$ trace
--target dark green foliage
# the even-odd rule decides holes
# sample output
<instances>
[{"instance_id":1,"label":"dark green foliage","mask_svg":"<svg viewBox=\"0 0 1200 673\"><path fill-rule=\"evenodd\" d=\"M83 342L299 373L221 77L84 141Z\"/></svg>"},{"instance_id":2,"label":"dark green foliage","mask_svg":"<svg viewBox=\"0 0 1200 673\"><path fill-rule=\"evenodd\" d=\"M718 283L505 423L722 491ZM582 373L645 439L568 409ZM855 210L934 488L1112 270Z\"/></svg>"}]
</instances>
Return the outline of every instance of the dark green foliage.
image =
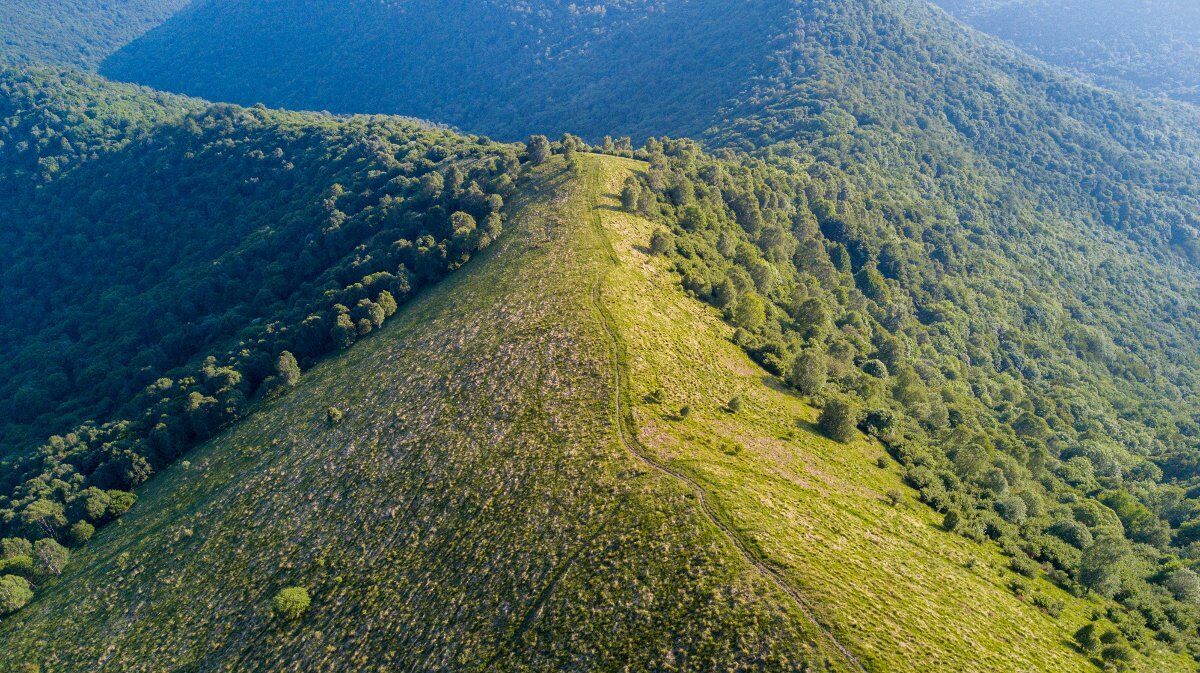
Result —
<instances>
[{"instance_id":1,"label":"dark green foliage","mask_svg":"<svg viewBox=\"0 0 1200 673\"><path fill-rule=\"evenodd\" d=\"M33 595L29 583L25 578L9 574L0 575L0 616L6 615L23 607L32 599Z\"/></svg>"},{"instance_id":2,"label":"dark green foliage","mask_svg":"<svg viewBox=\"0 0 1200 673\"><path fill-rule=\"evenodd\" d=\"M1105 86L1171 97L1193 103L1200 102L1200 7L1189 0L1158 0L1144 3L1119 0L1079 0L1072 2L1049 0L935 0L938 4L974 27L1012 42L1032 54L1051 63L1073 69Z\"/></svg>"},{"instance_id":3,"label":"dark green foliage","mask_svg":"<svg viewBox=\"0 0 1200 673\"><path fill-rule=\"evenodd\" d=\"M21 62L42 62L89 68L97 66L104 58L157 25L188 4L189 0L123 0L116 2L101 0L0 0L0 57Z\"/></svg>"},{"instance_id":4,"label":"dark green foliage","mask_svg":"<svg viewBox=\"0 0 1200 673\"><path fill-rule=\"evenodd\" d=\"M1106 538L1098 540L1084 552L1079 571L1079 581L1086 588L1103 596L1110 597L1116 593L1121 585L1123 570L1129 554L1128 545L1124 540Z\"/></svg>"},{"instance_id":5,"label":"dark green foliage","mask_svg":"<svg viewBox=\"0 0 1200 673\"><path fill-rule=\"evenodd\" d=\"M827 402L821 413L818 423L820 430L827 436L839 442L850 442L855 436L860 410L852 401L843 397L834 397Z\"/></svg>"},{"instance_id":6,"label":"dark green foliage","mask_svg":"<svg viewBox=\"0 0 1200 673\"><path fill-rule=\"evenodd\" d=\"M826 384L827 378L827 369L824 355L816 350L811 349L800 352L794 360L788 382L803 394L812 396L820 393Z\"/></svg>"},{"instance_id":7,"label":"dark green foliage","mask_svg":"<svg viewBox=\"0 0 1200 673\"><path fill-rule=\"evenodd\" d=\"M1074 639L1080 648L1084 653L1091 654L1095 653L1098 649L1100 645L1098 630L1096 622L1090 622L1079 629L1074 635Z\"/></svg>"},{"instance_id":8,"label":"dark green foliage","mask_svg":"<svg viewBox=\"0 0 1200 673\"><path fill-rule=\"evenodd\" d=\"M650 249L653 254L660 255L667 255L674 251L675 246L674 237L667 229L658 229L651 235L650 242Z\"/></svg>"},{"instance_id":9,"label":"dark green foliage","mask_svg":"<svg viewBox=\"0 0 1200 673\"><path fill-rule=\"evenodd\" d=\"M730 399L726 406L727 410L731 413L737 413L743 408L743 399L739 396L735 396Z\"/></svg>"},{"instance_id":10,"label":"dark green foliage","mask_svg":"<svg viewBox=\"0 0 1200 673\"><path fill-rule=\"evenodd\" d=\"M518 147L467 138L405 120L290 114L174 99L64 71L0 69L0 195L0 279L7 305L0 321L0 503L0 534L83 542L98 527L127 512L136 501L132 489L251 410L260 393L298 384L300 368L378 328L413 294L458 268L500 234L503 202L519 176ZM58 549L33 554L39 573L58 574Z\"/></svg>"}]
</instances>

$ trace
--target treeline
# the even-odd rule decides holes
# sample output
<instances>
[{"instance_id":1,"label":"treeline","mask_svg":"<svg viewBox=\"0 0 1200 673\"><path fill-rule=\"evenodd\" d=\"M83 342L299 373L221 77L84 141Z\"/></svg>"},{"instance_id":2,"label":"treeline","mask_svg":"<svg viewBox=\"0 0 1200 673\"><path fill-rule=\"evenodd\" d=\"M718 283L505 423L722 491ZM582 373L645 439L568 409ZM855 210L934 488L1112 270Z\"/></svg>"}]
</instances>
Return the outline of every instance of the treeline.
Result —
<instances>
[{"instance_id":1,"label":"treeline","mask_svg":"<svg viewBox=\"0 0 1200 673\"><path fill-rule=\"evenodd\" d=\"M1155 323L1130 321L1128 302L1110 302L1106 308L1066 305L1010 278L1024 267L1022 255L980 261L964 274L950 266L937 238L921 237L923 245L881 235L871 223L888 206L856 196L837 173L814 167L811 173L783 171L763 161L727 152L712 156L689 140L653 140L634 154L609 145L607 151L635 155L651 163L645 177L624 185L622 205L662 224L651 240L651 252L671 258L683 289L720 310L736 330L734 338L758 362L824 409L820 427L838 441L856 428L880 440L904 468L906 479L945 520L945 527L973 539L998 543L1020 575L1045 577L1080 595L1090 592L1115 600L1094 626L1090 654L1118 661L1152 637L1195 656L1200 654L1200 493L1195 474L1171 468L1177 451L1193 455L1193 435L1179 433L1193 418L1186 398L1167 400L1149 370L1168 367L1169 351L1128 359L1114 343L1154 342ZM1149 286L1182 303L1159 270L1142 268L1095 280L1095 290L1117 294ZM1054 617L1064 607L1020 582L1010 589ZM1014 247L1002 231L974 230L980 246ZM1008 288L1002 297L981 295L974 284ZM1154 396L1154 406L1139 404L1139 395Z\"/></svg>"},{"instance_id":2,"label":"treeline","mask_svg":"<svg viewBox=\"0 0 1200 673\"><path fill-rule=\"evenodd\" d=\"M0 87L8 113L0 141L13 151L2 154L3 225L0 234L6 260L0 279L7 306L1 315L0 398L9 401L0 411L6 438L25 438L31 429L54 428L58 433L30 450L14 440L0 466L0 573L8 583L39 582L60 570L65 547L85 543L96 529L130 509L135 487L252 409L258 400L297 383L302 369L378 329L411 296L458 268L502 233L504 199L512 194L520 171L519 148L392 118L294 114L142 97L139 91L60 71L5 72Z\"/></svg>"}]
</instances>

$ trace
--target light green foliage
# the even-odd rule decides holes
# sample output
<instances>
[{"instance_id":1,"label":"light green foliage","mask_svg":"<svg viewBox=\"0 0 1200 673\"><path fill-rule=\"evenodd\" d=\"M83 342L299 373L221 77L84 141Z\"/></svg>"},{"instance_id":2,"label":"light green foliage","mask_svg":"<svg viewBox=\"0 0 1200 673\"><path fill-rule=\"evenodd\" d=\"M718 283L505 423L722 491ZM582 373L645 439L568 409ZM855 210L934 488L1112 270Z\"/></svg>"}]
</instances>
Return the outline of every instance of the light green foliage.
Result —
<instances>
[{"instance_id":1,"label":"light green foliage","mask_svg":"<svg viewBox=\"0 0 1200 673\"><path fill-rule=\"evenodd\" d=\"M34 570L36 574L43 577L56 576L61 575L70 557L70 552L55 540L49 539L40 539L33 544L33 550Z\"/></svg>"},{"instance_id":2,"label":"light green foliage","mask_svg":"<svg viewBox=\"0 0 1200 673\"><path fill-rule=\"evenodd\" d=\"M288 387L293 387L298 384L301 376L301 371L294 355L288 351L283 351L279 356L276 366L276 375L281 383Z\"/></svg>"},{"instance_id":3,"label":"light green foliage","mask_svg":"<svg viewBox=\"0 0 1200 673\"><path fill-rule=\"evenodd\" d=\"M291 621L299 620L308 610L311 604L311 599L307 590L302 587L290 587L281 590L275 595L272 601L272 609L276 616L284 620Z\"/></svg>"},{"instance_id":4,"label":"light green foliage","mask_svg":"<svg viewBox=\"0 0 1200 673\"><path fill-rule=\"evenodd\" d=\"M33 595L28 581L21 577L8 574L0 576L0 617L16 611L23 607L31 600Z\"/></svg>"}]
</instances>

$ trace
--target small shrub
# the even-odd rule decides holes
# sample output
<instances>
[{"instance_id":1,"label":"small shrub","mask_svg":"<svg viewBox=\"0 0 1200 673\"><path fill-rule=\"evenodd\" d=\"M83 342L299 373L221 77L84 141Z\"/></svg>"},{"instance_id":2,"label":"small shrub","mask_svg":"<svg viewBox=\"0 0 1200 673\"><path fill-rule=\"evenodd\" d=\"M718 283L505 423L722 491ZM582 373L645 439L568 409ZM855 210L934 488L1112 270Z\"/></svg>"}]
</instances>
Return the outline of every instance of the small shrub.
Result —
<instances>
[{"instance_id":1,"label":"small shrub","mask_svg":"<svg viewBox=\"0 0 1200 673\"><path fill-rule=\"evenodd\" d=\"M730 413L736 414L742 409L743 405L743 399L739 396L735 396L731 398L727 404L727 408Z\"/></svg>"},{"instance_id":2,"label":"small shrub","mask_svg":"<svg viewBox=\"0 0 1200 673\"><path fill-rule=\"evenodd\" d=\"M1030 597L1030 602L1051 617L1056 619L1060 617L1065 607L1065 602L1060 599L1053 598L1041 593L1037 593Z\"/></svg>"},{"instance_id":3,"label":"small shrub","mask_svg":"<svg viewBox=\"0 0 1200 673\"><path fill-rule=\"evenodd\" d=\"M344 412L335 407L328 407L326 414L327 423L331 426L335 426L341 423L344 417Z\"/></svg>"},{"instance_id":4,"label":"small shrub","mask_svg":"<svg viewBox=\"0 0 1200 673\"><path fill-rule=\"evenodd\" d=\"M1035 561L1024 555L1019 555L1012 558L1010 563L1011 569L1021 575L1031 578L1037 577L1040 567Z\"/></svg>"},{"instance_id":5,"label":"small shrub","mask_svg":"<svg viewBox=\"0 0 1200 673\"><path fill-rule=\"evenodd\" d=\"M955 532L958 528L961 521L961 517L956 510L950 509L952 510L947 511L943 520L943 528L949 532Z\"/></svg>"},{"instance_id":6,"label":"small shrub","mask_svg":"<svg viewBox=\"0 0 1200 673\"><path fill-rule=\"evenodd\" d=\"M885 495L886 500L891 507L897 507L903 500L903 494L897 490L891 488Z\"/></svg>"},{"instance_id":7,"label":"small shrub","mask_svg":"<svg viewBox=\"0 0 1200 673\"><path fill-rule=\"evenodd\" d=\"M1100 657L1106 664L1115 668L1119 671L1127 670L1134 659L1134 654L1130 647L1124 643L1114 643L1103 647L1100 652Z\"/></svg>"},{"instance_id":8,"label":"small shrub","mask_svg":"<svg viewBox=\"0 0 1200 673\"><path fill-rule=\"evenodd\" d=\"M685 405L679 409L679 417L682 419L687 419L691 415L692 409L689 405Z\"/></svg>"},{"instance_id":9,"label":"small shrub","mask_svg":"<svg viewBox=\"0 0 1200 673\"><path fill-rule=\"evenodd\" d=\"M877 459L876 464L879 469L886 469L890 466L890 462L886 456L881 456Z\"/></svg>"},{"instance_id":10,"label":"small shrub","mask_svg":"<svg viewBox=\"0 0 1200 673\"><path fill-rule=\"evenodd\" d=\"M302 587L290 587L282 590L275 595L272 605L274 613L283 620L292 621L299 620L307 611L311 604L311 599L306 589Z\"/></svg>"}]
</instances>

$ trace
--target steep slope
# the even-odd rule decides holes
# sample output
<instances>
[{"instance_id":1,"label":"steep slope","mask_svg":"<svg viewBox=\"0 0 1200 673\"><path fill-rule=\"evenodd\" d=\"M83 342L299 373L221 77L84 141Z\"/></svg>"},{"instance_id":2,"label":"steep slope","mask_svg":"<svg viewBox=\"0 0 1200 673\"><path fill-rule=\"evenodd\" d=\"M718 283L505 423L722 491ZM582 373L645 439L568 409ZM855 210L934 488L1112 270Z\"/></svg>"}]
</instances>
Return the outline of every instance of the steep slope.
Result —
<instances>
[{"instance_id":1,"label":"steep slope","mask_svg":"<svg viewBox=\"0 0 1200 673\"><path fill-rule=\"evenodd\" d=\"M691 491L639 464L618 441L610 352L591 291L608 261L588 214L587 180L573 179L559 159L540 170L509 208L511 230L486 254L402 311L390 326L306 374L299 387L147 485L134 512L99 535L31 605L0 623L6 665L36 661L46 670L361 670L361 666L433 670L651 670L673 666L705 670L802 670L804 660L830 659L830 670L852 670L777 586L759 573L701 513ZM294 625L271 619L270 597L289 584L305 587L314 598L310 612ZM592 175L619 169L591 160L583 170ZM340 424L327 421L330 407L345 412Z\"/></svg>"},{"instance_id":2,"label":"steep slope","mask_svg":"<svg viewBox=\"0 0 1200 673\"><path fill-rule=\"evenodd\" d=\"M66 551L59 543L77 547L128 509L135 489L200 443L299 381L301 368L350 345L390 320L399 305L452 272L493 241L503 228L503 205L520 174L519 147L459 135L407 119L301 114L209 104L111 83L75 71L2 69L0 78L0 284L0 504L0 571L36 582L55 574Z\"/></svg>"},{"instance_id":3,"label":"steep slope","mask_svg":"<svg viewBox=\"0 0 1200 673\"><path fill-rule=\"evenodd\" d=\"M1106 86L1132 90L1194 103L1200 102L1200 8L1186 0L1157 0L1151 3L1132 0L1075 0L1068 2L1051 2L1044 0L937 0L937 4L974 27L1012 42L1028 52L1051 63L1069 68Z\"/></svg>"},{"instance_id":4,"label":"steep slope","mask_svg":"<svg viewBox=\"0 0 1200 673\"><path fill-rule=\"evenodd\" d=\"M161 23L188 4L192 0L121 0L117 2L102 0L0 0L0 57L19 62L40 62L94 69L104 59L131 41Z\"/></svg>"},{"instance_id":5,"label":"steep slope","mask_svg":"<svg viewBox=\"0 0 1200 673\"><path fill-rule=\"evenodd\" d=\"M1089 671L1093 666L1064 641L1100 604L1073 598L1042 580L1027 581L1026 591L1064 602L1062 616L1051 618L1007 588L1016 577L996 551L942 531L905 486L878 444L861 438L846 446L821 438L811 427L816 411L782 388L728 341L729 330L712 311L681 293L670 269L644 251L654 224L621 211L615 192L643 163L585 155L575 173L560 159L541 169L509 207L511 227L496 246L399 314L393 324L306 374L299 387L147 486L135 511L100 535L35 602L0 625L9 665L31 661L48 670L356 670L362 666L457 670L803 670L804 659L836 671ZM281 622L270 614L270 597L287 585L307 588L313 607L296 623ZM1190 670L1179 657L1151 644L1140 666L1157 671ZM746 402L736 414L723 407L734 394ZM339 424L328 423L328 408L345 411ZM679 404L695 409L685 419L674 415ZM889 490L902 494L896 507L885 502Z\"/></svg>"}]
</instances>

